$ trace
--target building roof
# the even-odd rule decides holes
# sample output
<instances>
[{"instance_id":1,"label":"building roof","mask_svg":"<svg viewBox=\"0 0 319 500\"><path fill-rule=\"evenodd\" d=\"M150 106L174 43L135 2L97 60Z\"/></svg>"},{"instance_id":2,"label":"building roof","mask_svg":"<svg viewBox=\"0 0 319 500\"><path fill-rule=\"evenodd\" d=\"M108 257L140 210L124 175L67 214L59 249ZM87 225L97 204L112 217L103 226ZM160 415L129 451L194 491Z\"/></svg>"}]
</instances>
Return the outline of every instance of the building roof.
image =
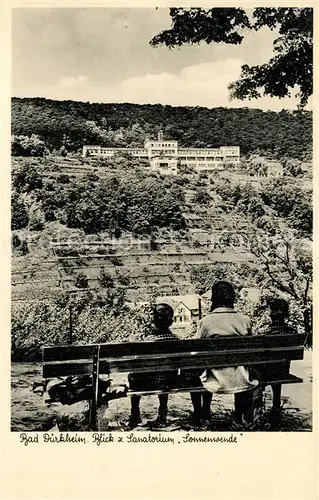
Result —
<instances>
[{"instance_id":1,"label":"building roof","mask_svg":"<svg viewBox=\"0 0 319 500\"><path fill-rule=\"evenodd\" d=\"M186 295L166 296L158 297L156 300L157 303L161 303L161 302L169 304L174 309L181 303L182 303L190 310L198 310L198 300L202 298L200 295L196 294L192 294L190 295Z\"/></svg>"}]
</instances>

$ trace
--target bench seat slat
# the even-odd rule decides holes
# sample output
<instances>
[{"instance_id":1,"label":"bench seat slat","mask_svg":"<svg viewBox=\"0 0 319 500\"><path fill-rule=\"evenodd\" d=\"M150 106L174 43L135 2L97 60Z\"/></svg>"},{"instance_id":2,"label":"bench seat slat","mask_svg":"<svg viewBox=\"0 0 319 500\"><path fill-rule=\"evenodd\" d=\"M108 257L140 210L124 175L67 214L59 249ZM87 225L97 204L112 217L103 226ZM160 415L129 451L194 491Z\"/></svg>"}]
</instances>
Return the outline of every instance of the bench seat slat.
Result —
<instances>
[{"instance_id":1,"label":"bench seat slat","mask_svg":"<svg viewBox=\"0 0 319 500\"><path fill-rule=\"evenodd\" d=\"M201 385L196 387L184 387L174 388L167 390L148 390L138 391L128 390L128 396L145 396L150 395L171 394L175 394L185 392L185 393L194 392L202 392L205 390ZM294 383L302 383L303 379L291 374L290 374L281 379L271 380L270 379L261 383L261 385L265 386L270 385L282 384L282 385Z\"/></svg>"},{"instance_id":2,"label":"bench seat slat","mask_svg":"<svg viewBox=\"0 0 319 500\"><path fill-rule=\"evenodd\" d=\"M301 334L286 335L232 336L225 337L219 336L209 338L180 340L170 340L155 342L140 342L116 344L101 344L100 351L100 357L115 358L115 357L134 356L173 353L211 351L209 352L219 351L243 349L247 350L261 347L266 348L279 347L290 347L303 346L305 339L305 335Z\"/></svg>"},{"instance_id":3,"label":"bench seat slat","mask_svg":"<svg viewBox=\"0 0 319 500\"><path fill-rule=\"evenodd\" d=\"M292 374L289 374L282 377L283 378L273 379L269 379L260 381L260 384L265 386L268 385L275 385L280 384L282 385L294 383L303 383L303 379Z\"/></svg>"},{"instance_id":4,"label":"bench seat slat","mask_svg":"<svg viewBox=\"0 0 319 500\"><path fill-rule=\"evenodd\" d=\"M305 339L305 334L290 334L288 335L260 335L252 336L214 337L206 339L171 340L156 342L108 343L100 344L100 357L105 358L159 354L175 353L197 351L218 351L232 349L248 349L262 347L269 348L283 346L303 346ZM60 346L44 347L43 352L43 361L68 360L91 358L93 354L94 345L77 346L61 345Z\"/></svg>"},{"instance_id":5,"label":"bench seat slat","mask_svg":"<svg viewBox=\"0 0 319 500\"><path fill-rule=\"evenodd\" d=\"M303 358L303 350L300 348L292 349L285 351L281 350L275 350L261 351L259 350L247 352L235 352L227 351L201 355L191 356L178 356L172 357L168 355L162 358L146 359L137 358L128 360L114 359L104 362L100 364L106 363L106 367L101 367L101 371L109 366L111 372L139 372L175 370L181 368L190 369L203 368L207 367L216 368L231 366L246 365L254 364L277 361L294 360Z\"/></svg>"},{"instance_id":6,"label":"bench seat slat","mask_svg":"<svg viewBox=\"0 0 319 500\"><path fill-rule=\"evenodd\" d=\"M100 358L99 371L102 374L116 372L138 372L167 371L176 370L180 368L191 369L210 367L216 368L229 366L248 365L279 361L303 359L303 349L299 348L285 347L286 348L252 349L249 352L230 350L215 352L183 353L176 354L166 353L165 356L160 355L153 356L116 358L106 360ZM54 361L48 362L44 362L43 369L43 376L47 378L59 376L76 375L92 372L92 360L83 360L82 363L77 360L68 360L70 361L58 362Z\"/></svg>"}]
</instances>

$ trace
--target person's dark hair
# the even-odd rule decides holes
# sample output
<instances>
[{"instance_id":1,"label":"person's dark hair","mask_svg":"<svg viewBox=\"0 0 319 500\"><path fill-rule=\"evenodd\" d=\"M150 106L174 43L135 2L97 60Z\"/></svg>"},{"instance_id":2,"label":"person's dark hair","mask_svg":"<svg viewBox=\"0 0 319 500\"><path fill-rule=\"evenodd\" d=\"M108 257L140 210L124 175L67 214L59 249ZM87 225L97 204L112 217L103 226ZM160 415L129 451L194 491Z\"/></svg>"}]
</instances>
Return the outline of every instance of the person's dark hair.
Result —
<instances>
[{"instance_id":1,"label":"person's dark hair","mask_svg":"<svg viewBox=\"0 0 319 500\"><path fill-rule=\"evenodd\" d=\"M281 314L286 317L289 315L289 306L288 302L284 299L280 298L274 298L269 301L269 306L271 315L272 314Z\"/></svg>"},{"instance_id":2,"label":"person's dark hair","mask_svg":"<svg viewBox=\"0 0 319 500\"><path fill-rule=\"evenodd\" d=\"M233 286L229 282L223 281L218 281L212 286L211 299L212 304L211 311L217 307L233 307L235 299L235 292Z\"/></svg>"},{"instance_id":3,"label":"person's dark hair","mask_svg":"<svg viewBox=\"0 0 319 500\"><path fill-rule=\"evenodd\" d=\"M167 327L171 326L173 322L174 312L173 308L169 305L165 303L160 303L154 306L154 324L156 325L167 326Z\"/></svg>"}]
</instances>

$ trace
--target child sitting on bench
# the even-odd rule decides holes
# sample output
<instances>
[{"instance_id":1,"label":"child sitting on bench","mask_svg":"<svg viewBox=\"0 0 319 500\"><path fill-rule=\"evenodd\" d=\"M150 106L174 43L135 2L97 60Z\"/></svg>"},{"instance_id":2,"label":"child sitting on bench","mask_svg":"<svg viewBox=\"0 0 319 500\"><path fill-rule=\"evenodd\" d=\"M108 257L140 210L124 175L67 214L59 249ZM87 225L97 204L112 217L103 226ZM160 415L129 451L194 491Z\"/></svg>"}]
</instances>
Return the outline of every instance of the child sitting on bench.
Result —
<instances>
[{"instance_id":1,"label":"child sitting on bench","mask_svg":"<svg viewBox=\"0 0 319 500\"><path fill-rule=\"evenodd\" d=\"M200 378L206 391L201 393L192 392L191 395L194 411L194 423L207 422L210 420L210 410L212 398L212 393L231 393L235 394L235 421L240 423L246 410L247 404L245 395L241 394L257 386L259 382L256 380L250 381L248 370L242 366L228 367L216 369L207 369ZM234 310L235 292L232 285L225 281L219 281L214 284L212 288L211 301L211 312L199 322L197 338L208 338L218 336L229 337L236 336L251 335L251 328L250 319Z\"/></svg>"},{"instance_id":2,"label":"child sitting on bench","mask_svg":"<svg viewBox=\"0 0 319 500\"><path fill-rule=\"evenodd\" d=\"M287 300L280 298L275 298L270 301L269 305L269 309L271 321L270 325L262 329L259 333L264 335L297 334L296 330L287 324L287 322L289 315L289 306ZM257 376L262 380L263 378L270 379L272 378L277 379L288 375L290 368L290 361L283 361L281 362L267 363L267 364L255 369ZM273 401L272 412L277 415L281 409L281 384L271 385L273 394Z\"/></svg>"},{"instance_id":3,"label":"child sitting on bench","mask_svg":"<svg viewBox=\"0 0 319 500\"><path fill-rule=\"evenodd\" d=\"M172 386L178 372L171 371L169 372L145 373L137 373L129 374L128 380L130 389L135 391L152 390L169 390ZM171 331L170 328L173 322L174 312L172 307L168 304L160 303L155 306L154 310L152 330L150 334L145 337L145 341L154 342L152 341L177 340ZM168 394L162 394L158 396L159 400L158 418L153 422L149 422L152 427L164 427L166 423L168 407ZM142 422L140 411L140 396L131 396L131 414L128 426L132 429Z\"/></svg>"}]
</instances>

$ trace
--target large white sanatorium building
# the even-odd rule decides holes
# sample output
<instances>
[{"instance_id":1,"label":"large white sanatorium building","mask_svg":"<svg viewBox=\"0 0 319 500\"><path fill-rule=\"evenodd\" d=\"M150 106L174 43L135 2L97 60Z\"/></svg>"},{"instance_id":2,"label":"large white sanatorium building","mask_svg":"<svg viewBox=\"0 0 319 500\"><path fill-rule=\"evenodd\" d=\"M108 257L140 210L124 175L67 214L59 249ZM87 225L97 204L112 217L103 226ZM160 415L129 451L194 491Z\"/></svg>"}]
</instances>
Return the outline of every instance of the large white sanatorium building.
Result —
<instances>
[{"instance_id":1,"label":"large white sanatorium building","mask_svg":"<svg viewBox=\"0 0 319 500\"><path fill-rule=\"evenodd\" d=\"M127 153L136 158L143 158L149 160L151 169L166 174L170 174L177 175L178 163L188 166L200 172L209 172L222 169L228 164L238 164L240 160L240 148L237 146L225 146L218 148L179 148L177 141L164 140L162 132L158 136L158 140L146 140L143 148L108 148L101 146L83 146L83 157L110 158L119 153Z\"/></svg>"}]
</instances>

